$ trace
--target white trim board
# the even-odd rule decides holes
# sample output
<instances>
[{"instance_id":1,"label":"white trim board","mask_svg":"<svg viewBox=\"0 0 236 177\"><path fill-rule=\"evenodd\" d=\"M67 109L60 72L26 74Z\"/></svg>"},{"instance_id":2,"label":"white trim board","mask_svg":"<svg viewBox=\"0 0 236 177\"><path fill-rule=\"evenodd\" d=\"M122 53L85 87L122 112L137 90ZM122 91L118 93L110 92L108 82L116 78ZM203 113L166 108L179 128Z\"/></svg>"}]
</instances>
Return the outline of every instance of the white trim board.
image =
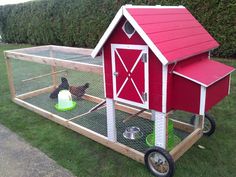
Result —
<instances>
[{"instance_id":1,"label":"white trim board","mask_svg":"<svg viewBox=\"0 0 236 177\"><path fill-rule=\"evenodd\" d=\"M206 96L206 87L202 86L201 85L200 98L199 113L199 114L204 116L205 114L205 110Z\"/></svg>"},{"instance_id":2,"label":"white trim board","mask_svg":"<svg viewBox=\"0 0 236 177\"><path fill-rule=\"evenodd\" d=\"M135 20L129 13L126 9L126 8L133 7L131 8L136 8L137 6L133 6L127 5L126 6L122 6L114 18L111 23L98 43L94 49L91 55L94 59L96 57L103 46L121 19L124 16L134 28L135 30L145 42L153 52L163 65L165 65L169 62L168 61L165 57L152 41L138 24ZM152 6L152 8L161 8L158 6ZM145 7L147 8L147 6L142 6ZM162 7L166 7L165 6L161 6ZM138 6L138 7L142 7L141 6ZM185 7L180 7L183 8ZM176 8L175 6L174 8Z\"/></svg>"},{"instance_id":3,"label":"white trim board","mask_svg":"<svg viewBox=\"0 0 236 177\"><path fill-rule=\"evenodd\" d=\"M103 84L104 96L106 99L106 83L105 85L106 81L106 80L105 76L106 78L105 71L105 66L104 53L104 49L102 49L102 58L103 72L103 77L102 75L103 79Z\"/></svg>"},{"instance_id":4,"label":"white trim board","mask_svg":"<svg viewBox=\"0 0 236 177\"><path fill-rule=\"evenodd\" d=\"M231 88L231 73L229 76L229 80L228 91L228 96L230 94Z\"/></svg>"},{"instance_id":5,"label":"white trim board","mask_svg":"<svg viewBox=\"0 0 236 177\"><path fill-rule=\"evenodd\" d=\"M233 70L229 72L223 76L214 81L207 85L203 83L191 78L180 73L175 71L172 72L177 75L187 79L201 85L205 87L208 87L212 85L225 77L233 72L235 70Z\"/></svg>"},{"instance_id":6,"label":"white trim board","mask_svg":"<svg viewBox=\"0 0 236 177\"><path fill-rule=\"evenodd\" d=\"M126 18L134 28L140 36L145 42L153 52L156 56L161 62L164 66L165 65L169 62L168 61L165 57L152 41L143 30L135 20L124 7L123 12L123 13Z\"/></svg>"},{"instance_id":7,"label":"white trim board","mask_svg":"<svg viewBox=\"0 0 236 177\"><path fill-rule=\"evenodd\" d=\"M167 109L167 85L168 69L168 65L163 65L162 68L162 112L165 113L166 113Z\"/></svg>"},{"instance_id":8,"label":"white trim board","mask_svg":"<svg viewBox=\"0 0 236 177\"><path fill-rule=\"evenodd\" d=\"M96 46L92 52L91 56L94 58L96 57L103 46L111 34L114 29L121 19L121 18L123 15L123 5L119 10L114 18L101 38Z\"/></svg>"}]
</instances>

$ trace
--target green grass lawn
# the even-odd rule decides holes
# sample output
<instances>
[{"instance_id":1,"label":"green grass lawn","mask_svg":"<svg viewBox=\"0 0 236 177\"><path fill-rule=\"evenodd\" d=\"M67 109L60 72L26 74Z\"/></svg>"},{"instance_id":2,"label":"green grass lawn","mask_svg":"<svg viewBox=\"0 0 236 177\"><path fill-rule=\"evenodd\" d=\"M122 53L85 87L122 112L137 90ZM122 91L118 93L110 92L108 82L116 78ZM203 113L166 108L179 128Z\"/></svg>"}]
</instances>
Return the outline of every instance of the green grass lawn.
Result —
<instances>
[{"instance_id":1,"label":"green grass lawn","mask_svg":"<svg viewBox=\"0 0 236 177\"><path fill-rule=\"evenodd\" d=\"M81 135L54 123L11 102L7 78L5 62L3 56L3 51L6 50L25 47L29 47L29 45L0 44L0 105L0 123L4 125L22 137L31 144L45 153L59 164L71 171L74 175L84 177L88 176L105 177L111 176L122 177L142 177L151 176L145 166L107 148ZM225 99L211 110L216 119L217 127L216 131L210 138L204 137L197 143L207 148L203 150L194 146L177 161L175 176L180 177L231 177L236 175L236 126L236 72L232 74L231 95ZM236 60L229 60L217 59L226 64L236 67Z\"/></svg>"}]
</instances>

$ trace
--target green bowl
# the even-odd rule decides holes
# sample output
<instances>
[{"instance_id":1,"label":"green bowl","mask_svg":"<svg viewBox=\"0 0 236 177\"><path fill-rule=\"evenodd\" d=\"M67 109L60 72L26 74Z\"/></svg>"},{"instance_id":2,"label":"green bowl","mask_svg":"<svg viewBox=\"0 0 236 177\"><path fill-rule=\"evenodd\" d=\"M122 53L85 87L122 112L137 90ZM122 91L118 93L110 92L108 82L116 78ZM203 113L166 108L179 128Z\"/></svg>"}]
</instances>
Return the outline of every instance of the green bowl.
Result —
<instances>
[{"instance_id":1,"label":"green bowl","mask_svg":"<svg viewBox=\"0 0 236 177\"><path fill-rule=\"evenodd\" d=\"M77 104L76 103L75 101L72 101L72 106L71 107L63 108L59 108L57 103L55 106L55 107L57 110L62 112L69 111L75 108Z\"/></svg>"},{"instance_id":2,"label":"green bowl","mask_svg":"<svg viewBox=\"0 0 236 177\"><path fill-rule=\"evenodd\" d=\"M181 140L178 136L174 135L174 142L168 140L167 146L167 150L170 151L172 148L173 150L173 147L181 142ZM150 133L152 134L147 135L146 139L146 143L149 147L153 147L155 144L155 138L154 133Z\"/></svg>"}]
</instances>

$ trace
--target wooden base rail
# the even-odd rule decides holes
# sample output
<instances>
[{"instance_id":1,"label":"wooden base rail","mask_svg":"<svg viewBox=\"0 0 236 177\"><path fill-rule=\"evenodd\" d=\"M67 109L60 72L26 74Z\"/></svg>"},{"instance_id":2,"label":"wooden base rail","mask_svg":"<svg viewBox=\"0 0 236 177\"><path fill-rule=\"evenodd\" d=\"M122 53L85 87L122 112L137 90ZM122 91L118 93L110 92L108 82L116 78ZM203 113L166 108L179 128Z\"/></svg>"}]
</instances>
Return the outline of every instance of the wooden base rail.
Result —
<instances>
[{"instance_id":1,"label":"wooden base rail","mask_svg":"<svg viewBox=\"0 0 236 177\"><path fill-rule=\"evenodd\" d=\"M140 113L140 109L138 109L128 106L118 103L115 104L116 109L133 115L136 114L136 115L145 119L151 120L151 113L146 111ZM33 97L39 95L43 93L47 93L52 91L54 87L55 86L51 86L41 89L37 90L17 96L17 98L22 99L32 98ZM194 126L190 124L182 122L177 120L171 119L173 121L174 127L175 128L189 133L193 132L194 128ZM87 94L86 93L83 97L83 99L96 103L98 103L98 104L105 101L105 99L104 99ZM137 114L138 112L139 114Z\"/></svg>"},{"instance_id":2,"label":"wooden base rail","mask_svg":"<svg viewBox=\"0 0 236 177\"><path fill-rule=\"evenodd\" d=\"M73 122L52 113L26 102L18 98L14 98L13 101L17 104L26 108L32 111L57 123L83 135L103 145L116 151L137 161L141 163L144 163L144 154L138 151L127 146L117 142L113 142L109 141L106 137L91 130L81 126ZM195 130L180 143L172 150L171 149L170 154L173 158L175 162L178 158L179 158L195 143L200 139L203 134L202 129L198 128Z\"/></svg>"},{"instance_id":3,"label":"wooden base rail","mask_svg":"<svg viewBox=\"0 0 236 177\"><path fill-rule=\"evenodd\" d=\"M26 93L19 95L16 96L16 98L22 99L22 100L34 97L44 93L48 93L52 91L55 87L54 86L50 86L48 87L36 90Z\"/></svg>"},{"instance_id":4,"label":"wooden base rail","mask_svg":"<svg viewBox=\"0 0 236 177\"><path fill-rule=\"evenodd\" d=\"M174 161L175 161L181 157L187 150L201 138L203 134L202 129L198 128L195 130L189 135L180 143L176 146L175 146L173 150L170 151L170 155L173 157Z\"/></svg>"},{"instance_id":5,"label":"wooden base rail","mask_svg":"<svg viewBox=\"0 0 236 177\"><path fill-rule=\"evenodd\" d=\"M144 154L138 151L127 146L117 142L113 142L109 141L106 137L91 130L81 126L73 122L59 116L51 113L45 110L35 106L31 104L17 98L14 98L13 101L14 102L19 105L36 113L57 123L83 135L105 146L118 152L135 160L141 163L144 163Z\"/></svg>"}]
</instances>

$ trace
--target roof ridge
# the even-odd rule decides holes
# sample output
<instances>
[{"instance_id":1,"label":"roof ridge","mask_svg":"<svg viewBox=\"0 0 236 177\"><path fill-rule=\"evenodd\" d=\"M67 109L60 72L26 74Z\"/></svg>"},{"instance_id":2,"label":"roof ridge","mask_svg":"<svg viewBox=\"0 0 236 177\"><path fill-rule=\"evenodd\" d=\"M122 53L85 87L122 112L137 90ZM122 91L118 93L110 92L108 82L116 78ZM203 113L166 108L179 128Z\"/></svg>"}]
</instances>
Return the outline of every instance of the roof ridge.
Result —
<instances>
[{"instance_id":1,"label":"roof ridge","mask_svg":"<svg viewBox=\"0 0 236 177\"><path fill-rule=\"evenodd\" d=\"M130 8L128 7L133 8L186 8L182 5L174 6L166 6L158 5L152 6L138 5L126 4L121 7Z\"/></svg>"}]
</instances>

